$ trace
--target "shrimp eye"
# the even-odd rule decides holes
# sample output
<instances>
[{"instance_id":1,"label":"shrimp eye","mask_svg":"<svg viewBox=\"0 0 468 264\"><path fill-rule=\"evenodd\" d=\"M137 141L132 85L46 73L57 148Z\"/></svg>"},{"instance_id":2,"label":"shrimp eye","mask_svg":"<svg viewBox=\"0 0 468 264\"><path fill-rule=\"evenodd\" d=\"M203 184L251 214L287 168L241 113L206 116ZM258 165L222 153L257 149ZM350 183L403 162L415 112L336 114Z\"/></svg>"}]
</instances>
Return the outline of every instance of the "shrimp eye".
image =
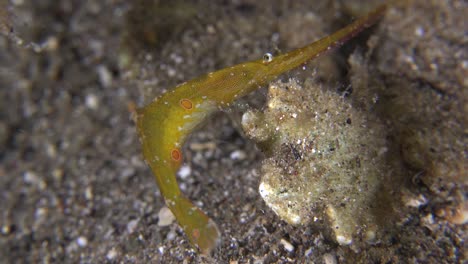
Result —
<instances>
[{"instance_id":1,"label":"shrimp eye","mask_svg":"<svg viewBox=\"0 0 468 264\"><path fill-rule=\"evenodd\" d=\"M264 64L271 62L273 59L273 55L270 53L265 53L263 56L263 63L266 63Z\"/></svg>"}]
</instances>

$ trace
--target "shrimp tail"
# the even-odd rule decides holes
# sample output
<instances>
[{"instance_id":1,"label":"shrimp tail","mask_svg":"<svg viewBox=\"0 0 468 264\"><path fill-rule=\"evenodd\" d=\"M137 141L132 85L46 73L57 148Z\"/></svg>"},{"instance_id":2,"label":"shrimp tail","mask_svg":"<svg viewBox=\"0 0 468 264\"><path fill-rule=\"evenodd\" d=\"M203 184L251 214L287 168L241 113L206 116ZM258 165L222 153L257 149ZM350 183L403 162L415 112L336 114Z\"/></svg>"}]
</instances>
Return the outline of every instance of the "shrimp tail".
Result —
<instances>
[{"instance_id":1,"label":"shrimp tail","mask_svg":"<svg viewBox=\"0 0 468 264\"><path fill-rule=\"evenodd\" d=\"M220 240L220 233L218 228L214 221L207 216L204 212L190 202L187 198L180 196L169 209L173 212L179 224L184 231L192 245L197 245L202 254L208 255L218 244Z\"/></svg>"}]
</instances>

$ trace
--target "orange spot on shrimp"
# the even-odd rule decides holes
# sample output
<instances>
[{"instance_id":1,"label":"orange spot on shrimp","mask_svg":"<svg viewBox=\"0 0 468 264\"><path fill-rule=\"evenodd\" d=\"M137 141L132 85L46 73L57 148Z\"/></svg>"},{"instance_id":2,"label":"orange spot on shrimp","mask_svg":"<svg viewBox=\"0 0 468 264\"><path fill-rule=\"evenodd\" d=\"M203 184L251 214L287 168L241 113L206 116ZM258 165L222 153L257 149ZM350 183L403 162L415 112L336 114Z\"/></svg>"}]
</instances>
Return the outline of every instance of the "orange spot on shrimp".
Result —
<instances>
[{"instance_id":1,"label":"orange spot on shrimp","mask_svg":"<svg viewBox=\"0 0 468 264\"><path fill-rule=\"evenodd\" d=\"M181 99L180 102L180 104L184 109L189 110L193 108L193 103L188 99Z\"/></svg>"},{"instance_id":2,"label":"orange spot on shrimp","mask_svg":"<svg viewBox=\"0 0 468 264\"><path fill-rule=\"evenodd\" d=\"M177 149L173 149L171 152L171 158L175 161L180 161L182 156L181 152Z\"/></svg>"},{"instance_id":3,"label":"orange spot on shrimp","mask_svg":"<svg viewBox=\"0 0 468 264\"><path fill-rule=\"evenodd\" d=\"M192 232L192 236L195 241L197 241L200 237L200 233L199 229L194 229Z\"/></svg>"}]
</instances>

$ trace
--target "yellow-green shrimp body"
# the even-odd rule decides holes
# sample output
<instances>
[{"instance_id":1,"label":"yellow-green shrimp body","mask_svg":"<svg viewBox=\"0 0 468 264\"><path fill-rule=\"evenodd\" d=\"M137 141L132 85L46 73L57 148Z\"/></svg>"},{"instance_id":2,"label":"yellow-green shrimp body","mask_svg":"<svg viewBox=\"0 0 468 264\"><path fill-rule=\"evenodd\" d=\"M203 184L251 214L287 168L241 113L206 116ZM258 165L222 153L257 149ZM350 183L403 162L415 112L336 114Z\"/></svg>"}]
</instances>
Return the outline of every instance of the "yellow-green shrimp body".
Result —
<instances>
[{"instance_id":1,"label":"yellow-green shrimp body","mask_svg":"<svg viewBox=\"0 0 468 264\"><path fill-rule=\"evenodd\" d=\"M136 122L145 160L152 170L156 178L158 185L168 207L173 213L192 244L198 246L202 253L208 254L216 245L220 237L219 231L215 223L204 213L183 196L176 180L176 173L182 163L182 154L181 149L187 136L201 123L214 112L273 80L283 73L302 65L334 47L340 45L363 29L373 24L384 12L386 6L381 6L374 11L336 32L307 46L303 47L273 58L268 53L261 59L240 64L201 76L193 80L184 83L158 97L141 109L137 109Z\"/></svg>"}]
</instances>

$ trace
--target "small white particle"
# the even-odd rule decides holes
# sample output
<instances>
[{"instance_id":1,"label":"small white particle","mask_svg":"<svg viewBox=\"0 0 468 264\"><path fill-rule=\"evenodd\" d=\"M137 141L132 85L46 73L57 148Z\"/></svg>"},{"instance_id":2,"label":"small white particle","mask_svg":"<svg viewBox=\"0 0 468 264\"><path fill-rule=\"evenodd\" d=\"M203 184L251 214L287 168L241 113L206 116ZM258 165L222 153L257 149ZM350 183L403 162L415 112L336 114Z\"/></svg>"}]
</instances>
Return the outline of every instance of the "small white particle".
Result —
<instances>
[{"instance_id":1,"label":"small white particle","mask_svg":"<svg viewBox=\"0 0 468 264\"><path fill-rule=\"evenodd\" d=\"M161 208L158 214L158 218L159 218L158 222L158 226L162 227L171 225L172 223L175 219L175 217L168 207L164 207L162 208Z\"/></svg>"},{"instance_id":2,"label":"small white particle","mask_svg":"<svg viewBox=\"0 0 468 264\"><path fill-rule=\"evenodd\" d=\"M292 212L289 218L289 221L291 221L291 223L296 224L300 224L302 219L301 220L301 216L296 214L292 214Z\"/></svg>"},{"instance_id":3,"label":"small white particle","mask_svg":"<svg viewBox=\"0 0 468 264\"><path fill-rule=\"evenodd\" d=\"M166 240L170 241L175 239L177 235L174 231L171 231L167 234L166 239Z\"/></svg>"},{"instance_id":4,"label":"small white particle","mask_svg":"<svg viewBox=\"0 0 468 264\"><path fill-rule=\"evenodd\" d=\"M206 27L207 33L211 34L215 34L216 32L216 30L214 26L213 25L209 25Z\"/></svg>"},{"instance_id":5,"label":"small white particle","mask_svg":"<svg viewBox=\"0 0 468 264\"><path fill-rule=\"evenodd\" d=\"M46 217L47 211L47 209L45 208L38 208L35 212L35 217L36 219L43 218L45 215Z\"/></svg>"},{"instance_id":6,"label":"small white particle","mask_svg":"<svg viewBox=\"0 0 468 264\"><path fill-rule=\"evenodd\" d=\"M335 256L329 253L327 253L323 255L323 262L326 264L337 264L337 261Z\"/></svg>"},{"instance_id":7,"label":"small white particle","mask_svg":"<svg viewBox=\"0 0 468 264\"><path fill-rule=\"evenodd\" d=\"M88 186L85 190L85 199L87 200L91 200L93 197L93 195L91 187Z\"/></svg>"},{"instance_id":8,"label":"small white particle","mask_svg":"<svg viewBox=\"0 0 468 264\"><path fill-rule=\"evenodd\" d=\"M375 240L376 235L374 230L369 230L365 233L366 241L370 242Z\"/></svg>"},{"instance_id":9,"label":"small white particle","mask_svg":"<svg viewBox=\"0 0 468 264\"><path fill-rule=\"evenodd\" d=\"M98 108L99 104L99 100L97 96L93 94L90 94L86 96L85 101L85 105L89 108L93 110L96 110Z\"/></svg>"},{"instance_id":10,"label":"small white particle","mask_svg":"<svg viewBox=\"0 0 468 264\"><path fill-rule=\"evenodd\" d=\"M85 247L86 246L88 242L86 238L82 236L81 236L79 237L78 237L76 241L78 245L78 246L83 247Z\"/></svg>"},{"instance_id":11,"label":"small white particle","mask_svg":"<svg viewBox=\"0 0 468 264\"><path fill-rule=\"evenodd\" d=\"M97 68L97 71L99 79L100 82L103 87L107 87L111 86L113 79L112 73L111 73L107 67L103 65L99 65Z\"/></svg>"},{"instance_id":12,"label":"small white particle","mask_svg":"<svg viewBox=\"0 0 468 264\"><path fill-rule=\"evenodd\" d=\"M158 250L161 255L164 254L164 250L165 250L163 246L160 246L159 248L158 246Z\"/></svg>"},{"instance_id":13,"label":"small white particle","mask_svg":"<svg viewBox=\"0 0 468 264\"><path fill-rule=\"evenodd\" d=\"M23 175L24 182L29 184L33 184L38 182L39 180L38 176L33 172L31 171L26 171Z\"/></svg>"},{"instance_id":14,"label":"small white particle","mask_svg":"<svg viewBox=\"0 0 468 264\"><path fill-rule=\"evenodd\" d=\"M415 197L408 197L405 202L405 205L409 207L413 207L418 208L423 205L427 204L427 200L421 193L419 196Z\"/></svg>"},{"instance_id":15,"label":"small white particle","mask_svg":"<svg viewBox=\"0 0 468 264\"><path fill-rule=\"evenodd\" d=\"M23 175L23 179L25 183L33 185L42 190L46 188L47 187L46 182L39 177L35 172L31 171L26 171Z\"/></svg>"},{"instance_id":16,"label":"small white particle","mask_svg":"<svg viewBox=\"0 0 468 264\"><path fill-rule=\"evenodd\" d=\"M56 157L57 153L57 151L54 145L50 143L47 143L46 146L46 152L48 156L53 158Z\"/></svg>"},{"instance_id":17,"label":"small white particle","mask_svg":"<svg viewBox=\"0 0 468 264\"><path fill-rule=\"evenodd\" d=\"M191 167L187 165L183 165L179 170L178 172L178 176L183 180L185 180L191 173Z\"/></svg>"},{"instance_id":18,"label":"small white particle","mask_svg":"<svg viewBox=\"0 0 468 264\"><path fill-rule=\"evenodd\" d=\"M168 68L167 73L169 77L174 77L176 74L176 70L172 68Z\"/></svg>"},{"instance_id":19,"label":"small white particle","mask_svg":"<svg viewBox=\"0 0 468 264\"><path fill-rule=\"evenodd\" d=\"M293 118L297 118L297 113L293 113L292 116Z\"/></svg>"},{"instance_id":20,"label":"small white particle","mask_svg":"<svg viewBox=\"0 0 468 264\"><path fill-rule=\"evenodd\" d=\"M384 154L388 151L388 148L387 147L383 147L379 149L378 154L380 156Z\"/></svg>"},{"instance_id":21,"label":"small white particle","mask_svg":"<svg viewBox=\"0 0 468 264\"><path fill-rule=\"evenodd\" d=\"M124 168L121 172L121 177L124 178L128 178L135 174L136 173L135 168L131 167L128 167Z\"/></svg>"},{"instance_id":22,"label":"small white particle","mask_svg":"<svg viewBox=\"0 0 468 264\"><path fill-rule=\"evenodd\" d=\"M126 229L129 234L135 233L134 232L136 229L138 225L139 219L134 219L127 223Z\"/></svg>"},{"instance_id":23,"label":"small white particle","mask_svg":"<svg viewBox=\"0 0 468 264\"><path fill-rule=\"evenodd\" d=\"M288 252L293 252L294 250L294 246L290 243L284 239L281 239L280 242Z\"/></svg>"},{"instance_id":24,"label":"small white particle","mask_svg":"<svg viewBox=\"0 0 468 264\"><path fill-rule=\"evenodd\" d=\"M265 200L267 196L268 197L272 192L271 187L263 182L261 182L259 186L259 192L263 199Z\"/></svg>"},{"instance_id":25,"label":"small white particle","mask_svg":"<svg viewBox=\"0 0 468 264\"><path fill-rule=\"evenodd\" d=\"M341 245L350 245L352 243L352 239L349 237L348 237L341 235L337 235L336 237L336 241Z\"/></svg>"},{"instance_id":26,"label":"small white particle","mask_svg":"<svg viewBox=\"0 0 468 264\"><path fill-rule=\"evenodd\" d=\"M3 227L2 225L1 232L3 235L8 235L10 233L11 229L9 225L4 225Z\"/></svg>"},{"instance_id":27,"label":"small white particle","mask_svg":"<svg viewBox=\"0 0 468 264\"><path fill-rule=\"evenodd\" d=\"M21 46L23 44L23 40L21 38L17 38L16 41L17 45Z\"/></svg>"},{"instance_id":28,"label":"small white particle","mask_svg":"<svg viewBox=\"0 0 468 264\"><path fill-rule=\"evenodd\" d=\"M113 248L107 252L106 257L109 260L113 260L117 255L117 251Z\"/></svg>"},{"instance_id":29,"label":"small white particle","mask_svg":"<svg viewBox=\"0 0 468 264\"><path fill-rule=\"evenodd\" d=\"M183 57L178 55L179 54L172 53L170 56L171 59L177 64L181 64L183 61Z\"/></svg>"},{"instance_id":30,"label":"small white particle","mask_svg":"<svg viewBox=\"0 0 468 264\"><path fill-rule=\"evenodd\" d=\"M237 150L232 152L231 151L230 158L233 160L244 160L246 157L247 156L245 152L241 150Z\"/></svg>"},{"instance_id":31,"label":"small white particle","mask_svg":"<svg viewBox=\"0 0 468 264\"><path fill-rule=\"evenodd\" d=\"M419 26L415 28L415 34L420 37L424 36L425 32L423 27Z\"/></svg>"}]
</instances>

